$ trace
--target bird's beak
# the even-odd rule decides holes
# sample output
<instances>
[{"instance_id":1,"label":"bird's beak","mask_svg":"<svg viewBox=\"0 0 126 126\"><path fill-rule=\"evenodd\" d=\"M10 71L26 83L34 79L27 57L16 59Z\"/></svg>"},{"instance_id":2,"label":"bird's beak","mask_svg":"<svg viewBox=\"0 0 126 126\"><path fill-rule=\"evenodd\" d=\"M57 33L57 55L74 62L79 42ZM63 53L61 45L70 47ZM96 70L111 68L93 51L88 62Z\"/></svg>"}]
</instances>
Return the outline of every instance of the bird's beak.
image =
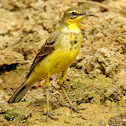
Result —
<instances>
[{"instance_id":1,"label":"bird's beak","mask_svg":"<svg viewBox=\"0 0 126 126\"><path fill-rule=\"evenodd\" d=\"M86 12L85 14L84 12L84 16L96 16L94 14Z\"/></svg>"},{"instance_id":2,"label":"bird's beak","mask_svg":"<svg viewBox=\"0 0 126 126\"><path fill-rule=\"evenodd\" d=\"M91 16L96 16L94 14L90 13L84 11L80 16L84 18L84 17Z\"/></svg>"}]
</instances>

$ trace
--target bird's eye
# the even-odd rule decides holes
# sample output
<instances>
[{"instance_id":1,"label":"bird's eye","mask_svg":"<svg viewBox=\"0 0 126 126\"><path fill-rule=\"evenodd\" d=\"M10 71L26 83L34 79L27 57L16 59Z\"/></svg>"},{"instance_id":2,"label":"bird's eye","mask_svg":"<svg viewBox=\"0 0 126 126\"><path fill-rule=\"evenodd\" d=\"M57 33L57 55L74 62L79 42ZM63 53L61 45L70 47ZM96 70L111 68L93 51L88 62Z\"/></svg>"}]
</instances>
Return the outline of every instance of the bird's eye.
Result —
<instances>
[{"instance_id":1,"label":"bird's eye","mask_svg":"<svg viewBox=\"0 0 126 126\"><path fill-rule=\"evenodd\" d=\"M71 14L74 16L78 15L77 14L77 13L73 11Z\"/></svg>"}]
</instances>

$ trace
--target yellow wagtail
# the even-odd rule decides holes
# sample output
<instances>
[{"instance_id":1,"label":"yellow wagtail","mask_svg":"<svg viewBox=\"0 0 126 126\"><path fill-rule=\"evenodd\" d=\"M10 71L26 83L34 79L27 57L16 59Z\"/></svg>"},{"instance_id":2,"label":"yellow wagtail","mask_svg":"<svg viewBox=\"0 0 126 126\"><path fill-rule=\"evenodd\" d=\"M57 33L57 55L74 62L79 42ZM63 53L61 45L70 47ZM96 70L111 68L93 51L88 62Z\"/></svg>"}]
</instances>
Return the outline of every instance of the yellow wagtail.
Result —
<instances>
[{"instance_id":1,"label":"yellow wagtail","mask_svg":"<svg viewBox=\"0 0 126 126\"><path fill-rule=\"evenodd\" d=\"M46 77L46 81L45 85L46 89L47 105L47 118L49 117L52 119L58 119L53 117L52 116L49 110L48 91L48 86L50 78L51 75L57 73L62 72L62 75L60 79L59 84L61 88L65 94L69 102L71 110L72 111L78 112L78 109L75 108L72 104L72 103L68 97L62 85L67 70L75 59L79 52L83 39L79 25L79 22L86 17L91 15L93 14L88 13L81 9L73 7L66 10L62 19L62 21L60 27L55 30L50 36L45 43L41 48L41 49L34 60L29 73L26 80L17 90L11 97L8 102L11 103L15 103L20 101L21 99L26 93L33 85L36 81Z\"/></svg>"}]
</instances>

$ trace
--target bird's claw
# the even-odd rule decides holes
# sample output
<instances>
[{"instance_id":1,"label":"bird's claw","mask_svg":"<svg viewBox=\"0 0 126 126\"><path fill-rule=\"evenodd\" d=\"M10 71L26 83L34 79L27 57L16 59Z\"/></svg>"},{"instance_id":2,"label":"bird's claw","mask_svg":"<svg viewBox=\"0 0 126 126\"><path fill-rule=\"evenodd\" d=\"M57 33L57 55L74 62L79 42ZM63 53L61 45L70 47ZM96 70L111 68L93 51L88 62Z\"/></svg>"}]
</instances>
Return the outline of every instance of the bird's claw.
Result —
<instances>
[{"instance_id":1,"label":"bird's claw","mask_svg":"<svg viewBox=\"0 0 126 126\"><path fill-rule=\"evenodd\" d=\"M46 119L46 121L49 117L50 118L54 120L58 120L58 118L55 118L52 116L57 115L61 115L59 114L55 114L51 113L48 109L46 113L42 112L44 116L45 114L47 116Z\"/></svg>"},{"instance_id":2,"label":"bird's claw","mask_svg":"<svg viewBox=\"0 0 126 126\"><path fill-rule=\"evenodd\" d=\"M47 114L46 121L49 117L50 118L54 120L58 120L58 118L56 118L52 117L56 114L52 114L50 111L47 111L46 116Z\"/></svg>"},{"instance_id":3,"label":"bird's claw","mask_svg":"<svg viewBox=\"0 0 126 126\"><path fill-rule=\"evenodd\" d=\"M87 109L85 108L77 108L73 105L69 105L71 106L65 106L70 108L70 112L72 115L72 111L76 112L77 113L82 113L78 111L83 110Z\"/></svg>"},{"instance_id":4,"label":"bird's claw","mask_svg":"<svg viewBox=\"0 0 126 126\"><path fill-rule=\"evenodd\" d=\"M70 105L70 111L71 115L73 110L75 112L78 113L82 113L78 111L83 110L85 110L85 108L77 108L73 105Z\"/></svg>"}]
</instances>

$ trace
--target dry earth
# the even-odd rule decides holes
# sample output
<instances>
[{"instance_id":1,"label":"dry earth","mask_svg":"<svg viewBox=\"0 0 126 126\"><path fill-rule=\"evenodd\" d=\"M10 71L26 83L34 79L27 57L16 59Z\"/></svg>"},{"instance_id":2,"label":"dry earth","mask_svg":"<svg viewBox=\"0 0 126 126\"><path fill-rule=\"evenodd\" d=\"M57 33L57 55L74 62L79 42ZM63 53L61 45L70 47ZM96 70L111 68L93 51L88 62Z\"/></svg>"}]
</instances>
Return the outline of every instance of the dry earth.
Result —
<instances>
[{"instance_id":1,"label":"dry earth","mask_svg":"<svg viewBox=\"0 0 126 126\"><path fill-rule=\"evenodd\" d=\"M68 0L66 1L60 0L0 0L0 126L42 126L40 125L49 126L126 126L126 10L126 0L94 0L90 1L86 0ZM82 21L80 24L84 38L80 52L76 60L68 70L65 80L64 86L73 104L79 108L87 108L80 114L74 113L70 114L70 109L64 106L67 105L66 99L58 84L59 75L53 75L51 78L49 90L50 90L50 97L51 111L55 113L59 113L62 115L54 115L60 119L56 121L49 119L45 122L45 117L41 111L46 111L46 101L44 85L45 79L39 80L29 92L24 96L25 102L21 102L9 105L7 102L9 98L13 93L23 82L37 53L45 41L58 25L65 10L72 6L79 7L96 15L93 17L89 17Z\"/></svg>"}]
</instances>

